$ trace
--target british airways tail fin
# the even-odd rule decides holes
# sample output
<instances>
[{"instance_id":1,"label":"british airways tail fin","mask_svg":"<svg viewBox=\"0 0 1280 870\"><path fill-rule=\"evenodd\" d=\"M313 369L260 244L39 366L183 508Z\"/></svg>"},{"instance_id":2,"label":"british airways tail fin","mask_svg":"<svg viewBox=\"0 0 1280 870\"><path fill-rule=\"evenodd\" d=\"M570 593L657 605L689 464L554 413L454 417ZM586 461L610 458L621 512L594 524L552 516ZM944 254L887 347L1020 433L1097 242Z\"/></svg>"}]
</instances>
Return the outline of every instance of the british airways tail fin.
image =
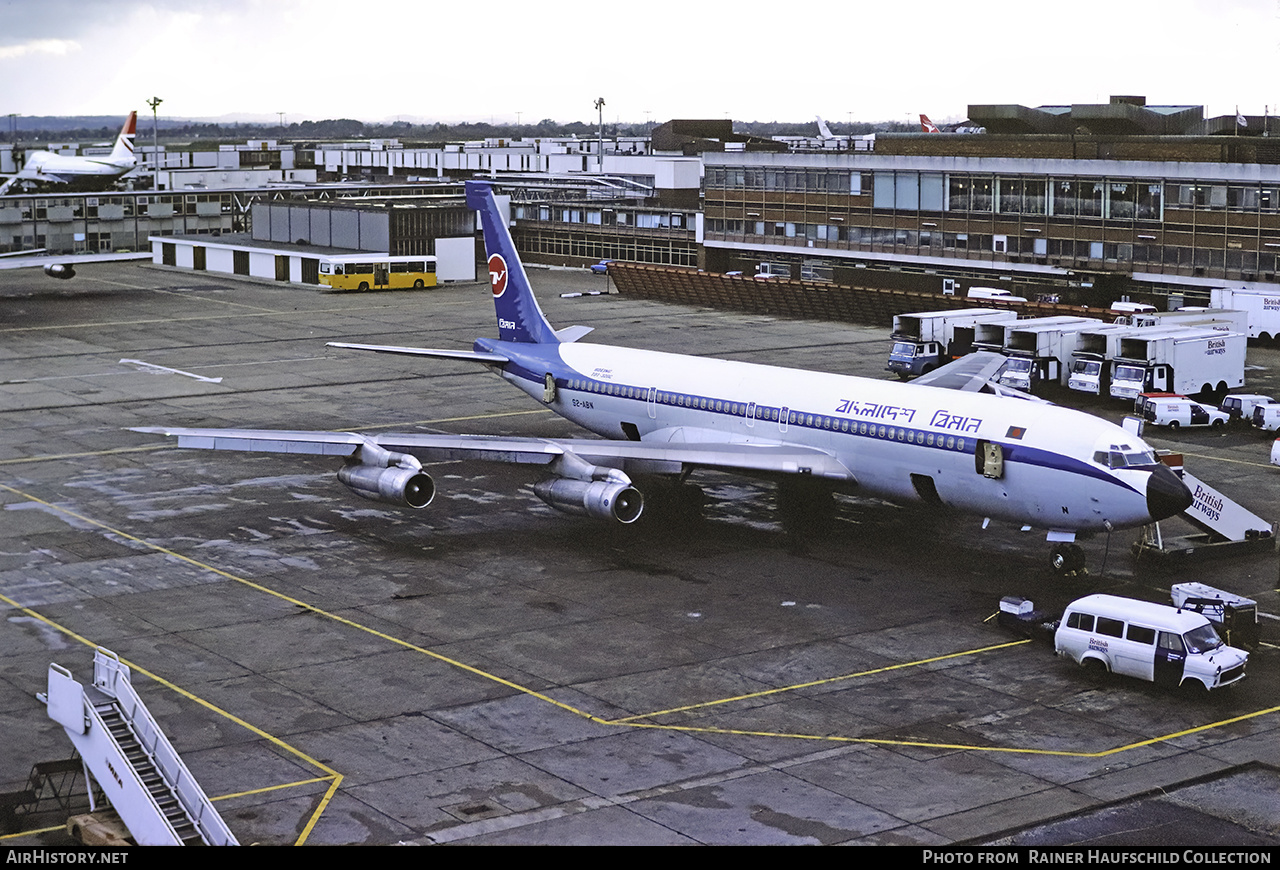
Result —
<instances>
[{"instance_id":1,"label":"british airways tail fin","mask_svg":"<svg viewBox=\"0 0 1280 870\"><path fill-rule=\"evenodd\" d=\"M135 164L134 142L136 130L136 123L137 115L136 111L132 111L128 117L122 129L115 142L114 147L109 159L111 163L122 166Z\"/></svg>"},{"instance_id":2,"label":"british airways tail fin","mask_svg":"<svg viewBox=\"0 0 1280 870\"><path fill-rule=\"evenodd\" d=\"M478 212L481 218L488 260L488 268L501 341L527 343L556 343L562 341L546 319L531 290L526 274L490 185L484 182L466 181L466 206Z\"/></svg>"}]
</instances>

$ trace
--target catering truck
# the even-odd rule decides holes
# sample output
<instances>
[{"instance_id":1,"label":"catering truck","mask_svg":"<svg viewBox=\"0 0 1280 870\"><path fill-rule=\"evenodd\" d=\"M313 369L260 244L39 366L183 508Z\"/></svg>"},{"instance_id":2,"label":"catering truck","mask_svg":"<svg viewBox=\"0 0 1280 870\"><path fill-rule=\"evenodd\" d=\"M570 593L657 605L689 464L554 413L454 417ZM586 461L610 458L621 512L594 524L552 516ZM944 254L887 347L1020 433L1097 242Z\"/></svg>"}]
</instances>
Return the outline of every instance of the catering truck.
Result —
<instances>
[{"instance_id":1,"label":"catering truck","mask_svg":"<svg viewBox=\"0 0 1280 870\"><path fill-rule=\"evenodd\" d=\"M1080 332L1076 346L1072 353L1067 384L1070 390L1102 396L1109 395L1111 363L1119 354L1121 338L1132 335L1140 328L1118 323L1108 324Z\"/></svg>"},{"instance_id":2,"label":"catering truck","mask_svg":"<svg viewBox=\"0 0 1280 870\"><path fill-rule=\"evenodd\" d=\"M893 345L886 368L904 378L924 374L973 350L974 325L981 322L1013 322L1018 318L1015 311L984 308L966 308L895 315L892 335Z\"/></svg>"},{"instance_id":3,"label":"catering truck","mask_svg":"<svg viewBox=\"0 0 1280 870\"><path fill-rule=\"evenodd\" d=\"M1172 327L1167 329L1147 328L1121 338L1119 355L1112 362L1110 396L1132 401L1140 392L1169 391L1186 395L1226 394L1226 390L1244 385L1246 337L1243 333L1224 332L1204 327Z\"/></svg>"},{"instance_id":4,"label":"catering truck","mask_svg":"<svg viewBox=\"0 0 1280 870\"><path fill-rule=\"evenodd\" d=\"M973 347L977 350L1005 353L1009 338L1009 334L1012 329L1029 329L1045 325L1074 323L1086 318L1073 315L1056 315L1050 316L1027 318L1019 320L977 323L974 328ZM1095 325L1102 325L1101 321L1094 320Z\"/></svg>"},{"instance_id":5,"label":"catering truck","mask_svg":"<svg viewBox=\"0 0 1280 870\"><path fill-rule=\"evenodd\" d=\"M1082 317L1052 317L1025 320L1010 325L1007 329L1003 352L1010 358L1000 372L999 384L1032 393L1037 383L1046 384L1050 382L1065 384L1072 354L1083 331L1104 326L1100 320Z\"/></svg>"},{"instance_id":6,"label":"catering truck","mask_svg":"<svg viewBox=\"0 0 1280 870\"><path fill-rule=\"evenodd\" d=\"M1136 312L1126 316L1126 321L1135 326L1150 327L1201 326L1229 332L1246 332L1248 322L1247 311L1194 307L1162 312Z\"/></svg>"},{"instance_id":7,"label":"catering truck","mask_svg":"<svg viewBox=\"0 0 1280 870\"><path fill-rule=\"evenodd\" d=\"M1224 288L1217 288L1210 291L1212 309L1232 309L1245 311L1247 319L1247 337L1268 340L1280 338L1280 292Z\"/></svg>"}]
</instances>

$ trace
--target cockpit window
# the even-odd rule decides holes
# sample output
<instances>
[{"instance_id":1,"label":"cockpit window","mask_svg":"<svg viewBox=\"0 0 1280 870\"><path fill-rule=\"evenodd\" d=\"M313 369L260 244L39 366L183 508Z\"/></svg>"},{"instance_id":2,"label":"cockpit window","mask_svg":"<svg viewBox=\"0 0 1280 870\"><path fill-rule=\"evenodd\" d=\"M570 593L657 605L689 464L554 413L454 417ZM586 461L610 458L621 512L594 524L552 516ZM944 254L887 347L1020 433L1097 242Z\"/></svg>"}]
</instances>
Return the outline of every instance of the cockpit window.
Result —
<instances>
[{"instance_id":1,"label":"cockpit window","mask_svg":"<svg viewBox=\"0 0 1280 870\"><path fill-rule=\"evenodd\" d=\"M1094 453L1094 461L1101 465L1112 469L1132 467L1149 466L1159 463L1154 453L1149 449L1140 449L1127 444L1111 445L1109 450L1099 450Z\"/></svg>"}]
</instances>

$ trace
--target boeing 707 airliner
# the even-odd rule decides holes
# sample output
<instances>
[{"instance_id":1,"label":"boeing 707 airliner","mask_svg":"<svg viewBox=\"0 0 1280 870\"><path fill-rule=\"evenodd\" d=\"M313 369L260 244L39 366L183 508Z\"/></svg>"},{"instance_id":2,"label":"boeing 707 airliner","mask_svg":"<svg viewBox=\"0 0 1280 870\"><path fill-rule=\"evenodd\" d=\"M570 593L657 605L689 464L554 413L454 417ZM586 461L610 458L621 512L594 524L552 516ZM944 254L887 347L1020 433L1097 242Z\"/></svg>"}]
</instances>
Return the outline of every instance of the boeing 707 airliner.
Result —
<instances>
[{"instance_id":1,"label":"boeing 707 airliner","mask_svg":"<svg viewBox=\"0 0 1280 870\"><path fill-rule=\"evenodd\" d=\"M802 493L853 492L902 503L922 503L1043 530L1054 544L1053 567L1063 571L1084 567L1076 535L1142 526L1179 513L1193 502L1190 491L1141 439L1123 428L1082 412L1011 395L988 382L1003 356L972 354L909 384L581 342L589 327L552 328L537 303L489 183L466 182L467 205L481 214L499 338L477 338L471 351L330 343L334 347L472 362L488 367L527 395L599 437L576 439L140 427L134 431L176 436L180 447L346 456L337 478L360 497L419 509L430 503L436 487L421 462L462 459L542 464L550 475L534 487L538 497L559 510L626 524L637 520L645 500L631 479L636 474L683 476L703 468L775 479L782 489Z\"/></svg>"}]
</instances>

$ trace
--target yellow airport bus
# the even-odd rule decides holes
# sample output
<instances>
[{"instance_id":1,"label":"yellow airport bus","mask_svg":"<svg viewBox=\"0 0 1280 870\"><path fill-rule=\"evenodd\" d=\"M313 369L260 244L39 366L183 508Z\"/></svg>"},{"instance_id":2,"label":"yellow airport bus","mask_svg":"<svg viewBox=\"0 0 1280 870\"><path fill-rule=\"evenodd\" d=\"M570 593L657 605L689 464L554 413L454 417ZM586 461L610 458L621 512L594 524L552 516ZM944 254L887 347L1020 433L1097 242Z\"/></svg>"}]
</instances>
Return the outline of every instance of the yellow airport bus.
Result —
<instances>
[{"instance_id":1,"label":"yellow airport bus","mask_svg":"<svg viewBox=\"0 0 1280 870\"><path fill-rule=\"evenodd\" d=\"M394 256L375 254L354 254L332 256L321 258L319 264L319 282L335 290L354 290L420 288L436 286L436 258L432 256Z\"/></svg>"}]
</instances>

